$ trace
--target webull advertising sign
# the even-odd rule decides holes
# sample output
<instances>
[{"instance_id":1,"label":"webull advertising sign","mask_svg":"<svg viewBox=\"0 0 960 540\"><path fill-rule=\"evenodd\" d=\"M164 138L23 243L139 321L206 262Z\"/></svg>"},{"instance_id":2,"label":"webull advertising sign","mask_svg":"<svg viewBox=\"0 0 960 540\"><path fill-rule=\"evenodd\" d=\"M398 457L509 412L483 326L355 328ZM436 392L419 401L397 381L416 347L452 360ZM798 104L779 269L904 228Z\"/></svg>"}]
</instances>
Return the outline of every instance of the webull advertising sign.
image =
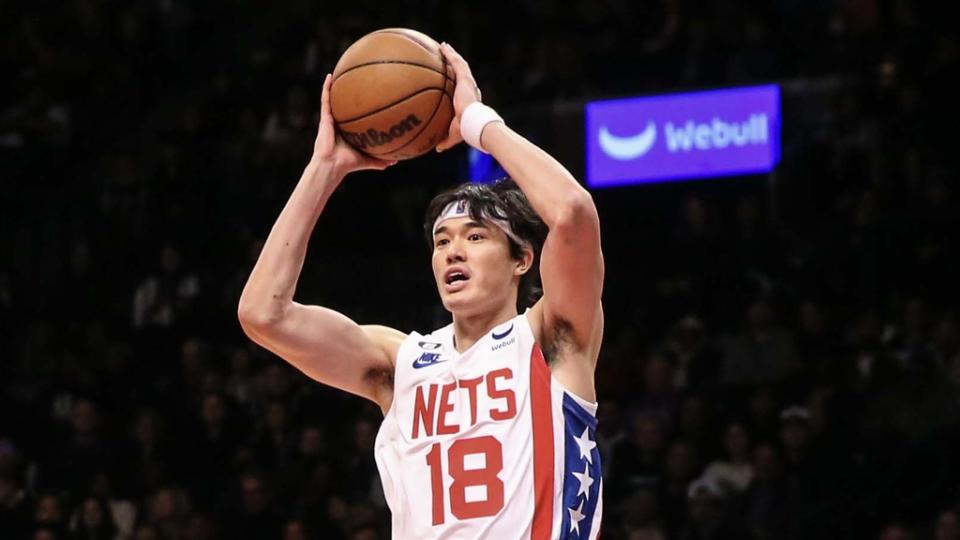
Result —
<instances>
[{"instance_id":1,"label":"webull advertising sign","mask_svg":"<svg viewBox=\"0 0 960 540\"><path fill-rule=\"evenodd\" d=\"M586 132L587 138L586 177L589 187L600 187L769 172L779 161L780 96L777 85L766 85L689 93L589 102L586 107Z\"/></svg>"}]
</instances>

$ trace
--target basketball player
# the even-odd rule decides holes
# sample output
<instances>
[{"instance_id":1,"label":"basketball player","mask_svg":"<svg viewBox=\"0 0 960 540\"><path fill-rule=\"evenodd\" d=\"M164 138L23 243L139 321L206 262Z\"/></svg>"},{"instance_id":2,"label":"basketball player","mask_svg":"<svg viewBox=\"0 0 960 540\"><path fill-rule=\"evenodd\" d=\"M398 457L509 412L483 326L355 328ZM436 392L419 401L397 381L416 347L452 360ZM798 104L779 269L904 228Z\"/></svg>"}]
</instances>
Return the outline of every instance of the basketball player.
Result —
<instances>
[{"instance_id":1,"label":"basketball player","mask_svg":"<svg viewBox=\"0 0 960 540\"><path fill-rule=\"evenodd\" d=\"M359 154L337 138L329 109L330 77L324 82L320 124L313 157L271 232L243 292L239 307L239 318L246 334L314 379L377 402L385 415L375 442L375 456L392 516L393 538L481 538L500 539L597 538L602 508L599 452L596 447L594 372L603 330L601 297L604 269L597 212L590 196L561 164L507 126L491 108L484 106L467 62L446 43L441 51L456 72L455 112L448 138L437 147L441 152L463 140L492 155L514 179L489 186L466 185L437 196L428 207L426 228L433 249L432 268L441 300L454 319L450 325L428 334L404 333L384 326L360 325L327 307L301 305L292 299L311 232L331 193L351 170L385 168L392 164ZM537 282L542 280L542 296L528 309L518 312Z\"/></svg>"}]
</instances>

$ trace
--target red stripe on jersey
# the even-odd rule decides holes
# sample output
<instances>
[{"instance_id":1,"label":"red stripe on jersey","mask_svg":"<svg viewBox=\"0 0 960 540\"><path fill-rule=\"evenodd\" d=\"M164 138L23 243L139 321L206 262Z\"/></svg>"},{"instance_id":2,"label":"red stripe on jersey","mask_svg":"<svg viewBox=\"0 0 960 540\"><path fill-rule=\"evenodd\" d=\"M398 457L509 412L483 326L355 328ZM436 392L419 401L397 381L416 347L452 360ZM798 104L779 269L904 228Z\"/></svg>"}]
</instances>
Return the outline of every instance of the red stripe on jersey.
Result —
<instances>
[{"instance_id":1,"label":"red stripe on jersey","mask_svg":"<svg viewBox=\"0 0 960 540\"><path fill-rule=\"evenodd\" d=\"M553 516L554 492L554 445L551 400L551 373L546 363L539 345L534 344L531 356L530 383L534 463L533 462L535 494L535 505L531 540L547 540L551 537Z\"/></svg>"}]
</instances>

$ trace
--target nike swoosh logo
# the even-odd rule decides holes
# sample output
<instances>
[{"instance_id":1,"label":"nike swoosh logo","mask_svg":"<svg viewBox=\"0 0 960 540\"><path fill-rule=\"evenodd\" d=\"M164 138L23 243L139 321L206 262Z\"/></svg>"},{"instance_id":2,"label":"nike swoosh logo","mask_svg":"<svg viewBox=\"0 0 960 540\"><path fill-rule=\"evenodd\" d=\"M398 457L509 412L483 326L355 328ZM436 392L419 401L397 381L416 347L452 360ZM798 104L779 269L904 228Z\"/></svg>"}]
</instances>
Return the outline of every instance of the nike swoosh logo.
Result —
<instances>
[{"instance_id":1,"label":"nike swoosh logo","mask_svg":"<svg viewBox=\"0 0 960 540\"><path fill-rule=\"evenodd\" d=\"M624 137L613 135L608 129L606 125L601 126L598 134L600 147L609 156L615 159L623 161L635 159L647 153L652 147L656 140L656 123L650 120L643 131L636 135Z\"/></svg>"},{"instance_id":2,"label":"nike swoosh logo","mask_svg":"<svg viewBox=\"0 0 960 540\"><path fill-rule=\"evenodd\" d=\"M446 360L422 361L421 359L414 360L413 367L416 369L429 366L434 365L448 361Z\"/></svg>"},{"instance_id":3,"label":"nike swoosh logo","mask_svg":"<svg viewBox=\"0 0 960 540\"><path fill-rule=\"evenodd\" d=\"M497 334L496 331L492 332L492 336L495 340L499 340L502 339L511 333L513 329L513 324L511 324L511 325L506 331L501 334Z\"/></svg>"}]
</instances>

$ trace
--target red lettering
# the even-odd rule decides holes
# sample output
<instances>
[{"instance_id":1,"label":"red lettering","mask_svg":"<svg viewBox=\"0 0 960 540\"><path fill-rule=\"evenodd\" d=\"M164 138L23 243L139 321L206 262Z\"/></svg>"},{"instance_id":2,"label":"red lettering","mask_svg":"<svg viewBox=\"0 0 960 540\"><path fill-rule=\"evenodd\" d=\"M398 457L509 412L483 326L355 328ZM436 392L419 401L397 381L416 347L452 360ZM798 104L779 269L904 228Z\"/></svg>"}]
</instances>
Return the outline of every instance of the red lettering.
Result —
<instances>
[{"instance_id":1,"label":"red lettering","mask_svg":"<svg viewBox=\"0 0 960 540\"><path fill-rule=\"evenodd\" d=\"M453 404L450 400L450 393L455 390L457 386L456 382L442 386L442 389L439 408L437 430L438 435L456 434L459 430L459 425L446 425L446 413L453 411Z\"/></svg>"},{"instance_id":2,"label":"red lettering","mask_svg":"<svg viewBox=\"0 0 960 540\"><path fill-rule=\"evenodd\" d=\"M434 443L426 457L427 464L430 470L432 494L432 525L439 525L444 523L444 497L440 443Z\"/></svg>"},{"instance_id":3,"label":"red lettering","mask_svg":"<svg viewBox=\"0 0 960 540\"><path fill-rule=\"evenodd\" d=\"M494 420L507 420L513 418L516 414L516 401L514 392L510 388L500 389L496 388L496 379L501 378L508 380L513 378L512 370L508 368L501 369L489 372L486 377L486 385L488 396L492 399L498 399L502 398L506 399L506 410L494 409L490 410L490 417Z\"/></svg>"},{"instance_id":4,"label":"red lettering","mask_svg":"<svg viewBox=\"0 0 960 540\"><path fill-rule=\"evenodd\" d=\"M477 388L483 380L483 377L478 377L473 379L465 379L458 381L460 388L466 388L468 392L470 408L471 426L475 425L477 420Z\"/></svg>"},{"instance_id":5,"label":"red lettering","mask_svg":"<svg viewBox=\"0 0 960 540\"><path fill-rule=\"evenodd\" d=\"M514 376L512 370L507 367L489 372L485 377L464 379L444 385L430 384L428 391L419 385L416 390L413 418L412 439L421 437L421 423L423 435L429 437L436 435L453 435L459 433L462 427L459 421L452 424L448 423L448 414L453 412L455 405L455 393L458 388L466 390L469 403L471 427L478 423L478 387L485 382L488 399L495 400L503 400L489 410L489 415L492 420L499 421L513 419L517 414L517 409L515 392L510 387L498 388L498 380L512 380Z\"/></svg>"},{"instance_id":6,"label":"red lettering","mask_svg":"<svg viewBox=\"0 0 960 540\"><path fill-rule=\"evenodd\" d=\"M433 436L434 415L437 393L437 385L431 384L429 388L429 405L424 401L423 386L417 386L414 411L414 418L412 432L412 438L415 439L419 437L419 425L423 423L426 436Z\"/></svg>"},{"instance_id":7,"label":"red lettering","mask_svg":"<svg viewBox=\"0 0 960 540\"><path fill-rule=\"evenodd\" d=\"M503 468L502 444L493 436L483 436L475 438L457 440L451 446L448 452L449 474L454 479L449 489L451 498L451 511L458 519L463 520L496 515L504 506L504 485L497 475ZM465 469L465 456L471 454L482 454L486 457L484 469ZM466 502L466 488L470 486L485 486L486 499Z\"/></svg>"}]
</instances>

